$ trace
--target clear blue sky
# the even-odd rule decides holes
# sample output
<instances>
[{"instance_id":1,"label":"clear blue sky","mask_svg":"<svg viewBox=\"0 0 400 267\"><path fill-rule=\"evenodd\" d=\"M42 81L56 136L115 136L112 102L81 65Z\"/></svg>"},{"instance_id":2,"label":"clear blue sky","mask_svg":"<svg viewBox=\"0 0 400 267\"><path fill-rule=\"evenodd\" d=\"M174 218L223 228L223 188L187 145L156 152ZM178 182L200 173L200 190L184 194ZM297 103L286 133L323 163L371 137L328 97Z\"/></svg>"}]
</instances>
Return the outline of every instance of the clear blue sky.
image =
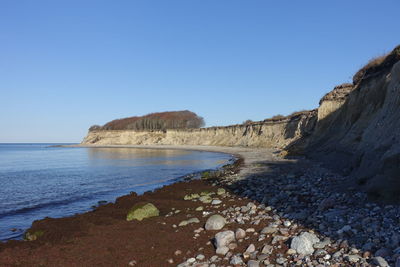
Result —
<instances>
[{"instance_id":1,"label":"clear blue sky","mask_svg":"<svg viewBox=\"0 0 400 267\"><path fill-rule=\"evenodd\" d=\"M350 81L353 74L372 57L388 52L400 43L399 0L274 1L260 0L180 0L140 1L80 0L46 1L1 0L0 5L0 142L80 142L92 124L103 124L113 119L159 111L180 110L189 109L204 117L207 126L237 124L247 119L261 120L276 114L288 114L296 110L317 108L320 98L338 84Z\"/></svg>"}]
</instances>

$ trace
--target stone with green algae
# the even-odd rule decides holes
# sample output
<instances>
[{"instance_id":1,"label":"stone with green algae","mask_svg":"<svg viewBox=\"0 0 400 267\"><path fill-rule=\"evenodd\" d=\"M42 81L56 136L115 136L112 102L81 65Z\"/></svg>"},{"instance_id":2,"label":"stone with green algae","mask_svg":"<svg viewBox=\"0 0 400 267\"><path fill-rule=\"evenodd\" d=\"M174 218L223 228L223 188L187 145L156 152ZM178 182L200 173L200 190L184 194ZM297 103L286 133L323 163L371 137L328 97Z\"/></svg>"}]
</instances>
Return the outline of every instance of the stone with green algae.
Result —
<instances>
[{"instance_id":1,"label":"stone with green algae","mask_svg":"<svg viewBox=\"0 0 400 267\"><path fill-rule=\"evenodd\" d=\"M27 232L25 233L24 238L24 239L28 241L32 241L36 240L44 234L44 232L40 230L39 230L32 232L33 233Z\"/></svg>"},{"instance_id":2,"label":"stone with green algae","mask_svg":"<svg viewBox=\"0 0 400 267\"><path fill-rule=\"evenodd\" d=\"M126 220L128 221L137 220L141 221L144 219L152 217L159 216L159 210L151 203L140 203L142 204L137 204L130 209L127 215Z\"/></svg>"}]
</instances>

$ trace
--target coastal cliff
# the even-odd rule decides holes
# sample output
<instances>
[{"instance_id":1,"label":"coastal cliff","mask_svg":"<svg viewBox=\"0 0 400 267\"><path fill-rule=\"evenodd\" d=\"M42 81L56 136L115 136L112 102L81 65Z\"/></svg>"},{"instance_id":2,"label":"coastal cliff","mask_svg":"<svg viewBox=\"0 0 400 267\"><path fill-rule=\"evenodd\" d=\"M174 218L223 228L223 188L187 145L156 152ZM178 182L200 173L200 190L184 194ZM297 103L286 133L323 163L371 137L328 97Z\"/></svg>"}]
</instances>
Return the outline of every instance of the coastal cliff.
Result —
<instances>
[{"instance_id":1,"label":"coastal cliff","mask_svg":"<svg viewBox=\"0 0 400 267\"><path fill-rule=\"evenodd\" d=\"M372 61L354 75L353 84L344 84L336 87L321 99L319 107L314 110L302 112L275 120L271 119L247 124L196 129L155 131L90 131L81 144L110 145L201 145L234 146L265 147L285 150L289 154L301 154L323 162L347 175L356 178L351 180L355 184L362 187L374 196L386 199L399 199L400 181L400 45L390 53Z\"/></svg>"},{"instance_id":2,"label":"coastal cliff","mask_svg":"<svg viewBox=\"0 0 400 267\"><path fill-rule=\"evenodd\" d=\"M400 199L400 101L400 45L377 67L365 72L362 78L357 79L355 84L343 88L346 96L323 99L318 110L318 120L311 138L307 138L307 143L303 150L306 155L312 158L320 160L350 176L355 177L354 181L376 197L386 199Z\"/></svg>"},{"instance_id":3,"label":"coastal cliff","mask_svg":"<svg viewBox=\"0 0 400 267\"><path fill-rule=\"evenodd\" d=\"M159 131L132 131L128 130L118 131L90 131L81 144L112 145L197 145L231 146L274 147L281 148L298 139L311 133L314 129L317 116L315 111L309 111L290 117L286 117L276 121L270 120L245 124L222 127L215 127L196 129L190 129L182 130L178 129Z\"/></svg>"}]
</instances>

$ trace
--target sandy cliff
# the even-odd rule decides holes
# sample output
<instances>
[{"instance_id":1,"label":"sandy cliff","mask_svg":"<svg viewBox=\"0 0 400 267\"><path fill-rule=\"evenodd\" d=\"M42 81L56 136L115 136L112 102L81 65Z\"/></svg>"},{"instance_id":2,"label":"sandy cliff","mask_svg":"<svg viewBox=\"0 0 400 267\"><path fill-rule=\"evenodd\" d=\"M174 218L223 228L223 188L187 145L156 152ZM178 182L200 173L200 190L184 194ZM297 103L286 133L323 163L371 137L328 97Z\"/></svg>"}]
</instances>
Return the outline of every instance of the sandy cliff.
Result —
<instances>
[{"instance_id":1,"label":"sandy cliff","mask_svg":"<svg viewBox=\"0 0 400 267\"><path fill-rule=\"evenodd\" d=\"M293 154L303 154L323 162L355 178L350 180L369 191L374 196L391 199L396 198L400 200L400 65L400 46L377 62L370 63L355 74L352 84L344 84L336 87L322 98L318 109L302 113L277 120L267 120L244 125L237 125L187 130L173 130L149 132L121 131L90 131L82 143L103 145L118 144L147 145L154 144L177 145L205 145L271 147L283 149Z\"/></svg>"},{"instance_id":2,"label":"sandy cliff","mask_svg":"<svg viewBox=\"0 0 400 267\"><path fill-rule=\"evenodd\" d=\"M115 145L150 145L154 144L165 145L207 145L230 146L272 147L277 147L281 148L298 139L312 132L314 128L316 119L316 111L309 111L292 117L286 118L276 121L265 121L242 125L235 125L223 127L214 127L197 129L185 130L147 131L90 131L83 141L82 144Z\"/></svg>"},{"instance_id":3,"label":"sandy cliff","mask_svg":"<svg viewBox=\"0 0 400 267\"><path fill-rule=\"evenodd\" d=\"M304 152L309 156L323 161L336 168L342 170L356 179L357 184L362 186L375 196L386 198L399 198L400 186L400 86L400 46L392 52L393 57L388 59L388 63L365 76L352 86L348 87L345 98L340 97L336 100L327 98L322 100L318 112L318 120L311 138L308 138L307 144L304 148Z\"/></svg>"}]
</instances>

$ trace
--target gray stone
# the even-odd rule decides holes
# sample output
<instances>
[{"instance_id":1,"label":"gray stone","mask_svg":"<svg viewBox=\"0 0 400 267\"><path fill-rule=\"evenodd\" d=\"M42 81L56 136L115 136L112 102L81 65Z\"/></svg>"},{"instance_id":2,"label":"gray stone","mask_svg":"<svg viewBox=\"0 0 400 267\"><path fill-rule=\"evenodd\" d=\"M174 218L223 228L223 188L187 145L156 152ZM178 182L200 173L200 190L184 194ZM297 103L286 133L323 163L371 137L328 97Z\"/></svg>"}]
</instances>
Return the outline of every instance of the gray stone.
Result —
<instances>
[{"instance_id":1,"label":"gray stone","mask_svg":"<svg viewBox=\"0 0 400 267\"><path fill-rule=\"evenodd\" d=\"M271 234L276 232L279 230L275 227L266 227L261 230L261 234Z\"/></svg>"},{"instance_id":2,"label":"gray stone","mask_svg":"<svg viewBox=\"0 0 400 267\"><path fill-rule=\"evenodd\" d=\"M261 255L257 255L257 259L260 261L262 261L268 258L270 256L266 254L259 254Z\"/></svg>"},{"instance_id":3,"label":"gray stone","mask_svg":"<svg viewBox=\"0 0 400 267\"><path fill-rule=\"evenodd\" d=\"M215 244L216 248L223 247L227 247L229 244L235 240L234 232L229 230L227 231L220 232L215 235Z\"/></svg>"},{"instance_id":4,"label":"gray stone","mask_svg":"<svg viewBox=\"0 0 400 267\"><path fill-rule=\"evenodd\" d=\"M237 265L242 264L243 262L243 261L241 257L237 255L234 255L231 257L230 264Z\"/></svg>"},{"instance_id":5,"label":"gray stone","mask_svg":"<svg viewBox=\"0 0 400 267\"><path fill-rule=\"evenodd\" d=\"M287 227L291 226L291 222L289 221L284 221L284 226Z\"/></svg>"},{"instance_id":6,"label":"gray stone","mask_svg":"<svg viewBox=\"0 0 400 267\"><path fill-rule=\"evenodd\" d=\"M360 261L360 256L356 255L347 255L346 254L345 259L350 262L355 263Z\"/></svg>"},{"instance_id":7,"label":"gray stone","mask_svg":"<svg viewBox=\"0 0 400 267\"><path fill-rule=\"evenodd\" d=\"M247 262L247 266L250 267L259 267L260 265L259 266L259 261L254 260L250 260Z\"/></svg>"},{"instance_id":8,"label":"gray stone","mask_svg":"<svg viewBox=\"0 0 400 267\"><path fill-rule=\"evenodd\" d=\"M214 262L218 260L219 257L215 255L210 258L210 262Z\"/></svg>"},{"instance_id":9,"label":"gray stone","mask_svg":"<svg viewBox=\"0 0 400 267\"><path fill-rule=\"evenodd\" d=\"M255 251L255 247L254 244L250 244L247 248L245 252L246 253L251 253Z\"/></svg>"},{"instance_id":10,"label":"gray stone","mask_svg":"<svg viewBox=\"0 0 400 267\"><path fill-rule=\"evenodd\" d=\"M193 263L197 260L196 259L192 257L192 258L187 259L187 262L189 263Z\"/></svg>"},{"instance_id":11,"label":"gray stone","mask_svg":"<svg viewBox=\"0 0 400 267\"><path fill-rule=\"evenodd\" d=\"M218 199L213 199L215 200L212 200L211 204L213 205L217 205L222 203L222 201Z\"/></svg>"},{"instance_id":12,"label":"gray stone","mask_svg":"<svg viewBox=\"0 0 400 267\"><path fill-rule=\"evenodd\" d=\"M339 251L336 252L331 256L335 259L337 259L341 257L342 255L343 254Z\"/></svg>"},{"instance_id":13,"label":"gray stone","mask_svg":"<svg viewBox=\"0 0 400 267\"><path fill-rule=\"evenodd\" d=\"M187 220L188 224L195 223L200 223L199 219L197 218L191 218Z\"/></svg>"},{"instance_id":14,"label":"gray stone","mask_svg":"<svg viewBox=\"0 0 400 267\"><path fill-rule=\"evenodd\" d=\"M226 222L225 218L220 215L216 214L211 216L210 216L206 222L205 227L206 230L219 230L223 228L225 226Z\"/></svg>"},{"instance_id":15,"label":"gray stone","mask_svg":"<svg viewBox=\"0 0 400 267\"><path fill-rule=\"evenodd\" d=\"M202 254L200 254L196 256L196 259L201 261L202 260L206 259L204 258L206 257Z\"/></svg>"},{"instance_id":16,"label":"gray stone","mask_svg":"<svg viewBox=\"0 0 400 267\"><path fill-rule=\"evenodd\" d=\"M246 236L246 233L243 229L239 228L238 228L235 233L235 236L237 240L242 239Z\"/></svg>"},{"instance_id":17,"label":"gray stone","mask_svg":"<svg viewBox=\"0 0 400 267\"><path fill-rule=\"evenodd\" d=\"M249 211L250 209L248 207L244 206L242 206L240 210L242 213L245 213Z\"/></svg>"},{"instance_id":18,"label":"gray stone","mask_svg":"<svg viewBox=\"0 0 400 267\"><path fill-rule=\"evenodd\" d=\"M274 236L271 242L273 245L277 243L282 241L286 241L288 238L289 237L278 235L276 236Z\"/></svg>"},{"instance_id":19,"label":"gray stone","mask_svg":"<svg viewBox=\"0 0 400 267\"><path fill-rule=\"evenodd\" d=\"M192 223L198 223L200 222L198 218L190 218L190 219L182 221L177 225L180 226L185 226Z\"/></svg>"},{"instance_id":20,"label":"gray stone","mask_svg":"<svg viewBox=\"0 0 400 267\"><path fill-rule=\"evenodd\" d=\"M383 258L379 256L377 257L375 257L372 259L373 263L377 265L377 266L384 267L389 267L389 265L387 261Z\"/></svg>"},{"instance_id":21,"label":"gray stone","mask_svg":"<svg viewBox=\"0 0 400 267\"><path fill-rule=\"evenodd\" d=\"M298 254L307 255L311 255L314 251L313 245L320 241L319 240L316 236L315 234L306 232L304 232L298 236L294 237L291 242L290 248L296 250Z\"/></svg>"},{"instance_id":22,"label":"gray stone","mask_svg":"<svg viewBox=\"0 0 400 267\"><path fill-rule=\"evenodd\" d=\"M229 249L228 247L224 246L220 247L219 246L216 250L216 254L222 255L226 255L228 253Z\"/></svg>"},{"instance_id":23,"label":"gray stone","mask_svg":"<svg viewBox=\"0 0 400 267\"><path fill-rule=\"evenodd\" d=\"M186 226L188 223L188 221L186 220L182 221L177 225L181 227L182 226Z\"/></svg>"},{"instance_id":24,"label":"gray stone","mask_svg":"<svg viewBox=\"0 0 400 267\"><path fill-rule=\"evenodd\" d=\"M273 247L270 245L265 245L262 249L261 253L266 254L271 254L273 250Z\"/></svg>"},{"instance_id":25,"label":"gray stone","mask_svg":"<svg viewBox=\"0 0 400 267\"><path fill-rule=\"evenodd\" d=\"M237 243L230 243L228 246L229 249L232 250L236 249L238 247Z\"/></svg>"},{"instance_id":26,"label":"gray stone","mask_svg":"<svg viewBox=\"0 0 400 267\"><path fill-rule=\"evenodd\" d=\"M282 265L283 264L286 262L286 259L281 257L279 258L277 258L276 261L277 263Z\"/></svg>"},{"instance_id":27,"label":"gray stone","mask_svg":"<svg viewBox=\"0 0 400 267\"><path fill-rule=\"evenodd\" d=\"M315 244L314 243L314 248L317 249L322 249L324 248L331 243L331 240L327 238L325 239Z\"/></svg>"}]
</instances>

